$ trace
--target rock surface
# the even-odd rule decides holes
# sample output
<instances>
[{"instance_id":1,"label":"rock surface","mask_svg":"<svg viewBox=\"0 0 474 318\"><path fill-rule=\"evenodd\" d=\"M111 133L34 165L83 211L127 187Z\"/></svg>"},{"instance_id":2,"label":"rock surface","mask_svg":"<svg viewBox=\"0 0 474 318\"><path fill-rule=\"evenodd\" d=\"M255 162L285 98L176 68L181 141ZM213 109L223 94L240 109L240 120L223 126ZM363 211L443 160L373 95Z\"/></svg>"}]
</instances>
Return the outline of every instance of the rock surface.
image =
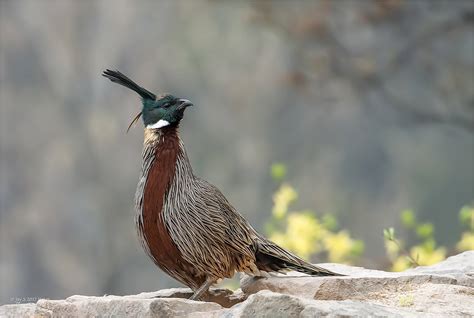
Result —
<instances>
[{"instance_id":1,"label":"rock surface","mask_svg":"<svg viewBox=\"0 0 474 318\"><path fill-rule=\"evenodd\" d=\"M245 276L241 281L242 291L233 292L223 289L213 289L207 300L199 302L186 299L192 294L188 288L178 288L127 296L107 296L101 297L73 296L63 300L40 300L35 304L25 304L5 305L0 307L0 317L186 317L316 317L320 316L337 317L474 317L474 251L469 251L449 258L443 262L432 266L420 267L400 273L393 273L335 264L321 264L327 268L348 275L344 277L312 277L292 272L285 276L278 276L257 279Z\"/></svg>"}]
</instances>

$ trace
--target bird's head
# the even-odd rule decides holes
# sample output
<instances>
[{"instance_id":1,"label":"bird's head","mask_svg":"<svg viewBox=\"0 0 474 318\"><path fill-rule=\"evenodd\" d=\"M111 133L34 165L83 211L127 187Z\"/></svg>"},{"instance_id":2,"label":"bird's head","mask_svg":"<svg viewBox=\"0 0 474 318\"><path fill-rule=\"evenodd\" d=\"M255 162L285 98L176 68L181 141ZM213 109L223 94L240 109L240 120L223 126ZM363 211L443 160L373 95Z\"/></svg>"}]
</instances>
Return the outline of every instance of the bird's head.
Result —
<instances>
[{"instance_id":1,"label":"bird's head","mask_svg":"<svg viewBox=\"0 0 474 318\"><path fill-rule=\"evenodd\" d=\"M151 129L157 129L171 125L177 125L183 117L184 111L186 108L193 105L189 100L177 98L169 94L164 94L156 100L143 100L142 116L145 127Z\"/></svg>"},{"instance_id":2,"label":"bird's head","mask_svg":"<svg viewBox=\"0 0 474 318\"><path fill-rule=\"evenodd\" d=\"M159 129L168 126L178 125L183 117L184 111L186 108L193 105L189 100L177 98L169 94L164 94L158 97L144 88L140 86L119 71L105 70L102 75L108 78L112 81L135 91L141 96L143 105L142 109L132 121L127 130L142 116L145 127L149 129Z\"/></svg>"}]
</instances>

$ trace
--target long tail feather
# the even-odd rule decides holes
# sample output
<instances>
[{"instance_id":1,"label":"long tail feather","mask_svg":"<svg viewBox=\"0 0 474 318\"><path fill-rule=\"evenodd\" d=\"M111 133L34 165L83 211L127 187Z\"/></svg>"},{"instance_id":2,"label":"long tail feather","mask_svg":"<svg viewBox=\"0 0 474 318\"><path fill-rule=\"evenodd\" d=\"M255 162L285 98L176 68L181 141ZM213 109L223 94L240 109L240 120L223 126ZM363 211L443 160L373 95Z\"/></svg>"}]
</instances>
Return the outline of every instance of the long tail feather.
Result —
<instances>
[{"instance_id":1,"label":"long tail feather","mask_svg":"<svg viewBox=\"0 0 474 318\"><path fill-rule=\"evenodd\" d=\"M113 71L108 69L102 73L103 76L110 79L111 81L119 84L133 90L139 94L143 99L149 99L156 100L156 95L154 94L142 87L137 84L129 78L120 72L116 70L117 71Z\"/></svg>"},{"instance_id":2,"label":"long tail feather","mask_svg":"<svg viewBox=\"0 0 474 318\"><path fill-rule=\"evenodd\" d=\"M345 276L311 264L302 259L265 238L262 237L257 243L256 260L257 258L257 267L262 270L269 272L274 271L278 271L286 269L290 269L310 275L315 276Z\"/></svg>"}]
</instances>

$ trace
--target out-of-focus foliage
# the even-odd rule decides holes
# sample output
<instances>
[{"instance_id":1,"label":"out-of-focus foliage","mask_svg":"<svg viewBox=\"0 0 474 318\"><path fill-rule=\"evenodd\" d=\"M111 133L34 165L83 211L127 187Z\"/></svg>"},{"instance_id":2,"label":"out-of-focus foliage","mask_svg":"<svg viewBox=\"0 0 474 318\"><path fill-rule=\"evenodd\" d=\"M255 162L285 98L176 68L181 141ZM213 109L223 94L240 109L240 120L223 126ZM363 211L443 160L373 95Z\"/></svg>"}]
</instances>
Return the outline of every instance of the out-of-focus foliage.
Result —
<instances>
[{"instance_id":1,"label":"out-of-focus foliage","mask_svg":"<svg viewBox=\"0 0 474 318\"><path fill-rule=\"evenodd\" d=\"M356 262L362 254L364 250L364 245L362 241L353 239L347 230L339 230L337 220L332 214L325 214L318 217L314 211L308 210L291 210L289 205L294 204L298 197L297 191L288 183L283 181L286 174L286 168L282 163L272 165L271 170L271 174L275 181L280 183L273 197L273 211L271 220L266 224L266 228L269 238L279 245L292 251L306 259L310 259L314 256L325 256L328 261L349 264Z\"/></svg>"},{"instance_id":2,"label":"out-of-focus foliage","mask_svg":"<svg viewBox=\"0 0 474 318\"><path fill-rule=\"evenodd\" d=\"M474 250L474 206L464 206L461 210L459 214L460 221L464 227L468 227L462 234L460 241L456 245L456 250L461 251Z\"/></svg>"},{"instance_id":3,"label":"out-of-focus foliage","mask_svg":"<svg viewBox=\"0 0 474 318\"><path fill-rule=\"evenodd\" d=\"M414 266L422 266L435 264L445 259L449 248L442 246L437 246L434 235L435 231L433 224L428 222L418 223L415 214L412 210L405 210L400 214L401 222L405 230L415 234L420 242L408 248L404 241L396 237L394 228L384 229L384 236L386 252L391 263L391 270L396 271L402 271ZM459 217L462 224L468 228L462 233L459 241L456 245L456 250L460 252L468 250L474 250L474 208L470 206L464 206L459 213Z\"/></svg>"},{"instance_id":4,"label":"out-of-focus foliage","mask_svg":"<svg viewBox=\"0 0 474 318\"><path fill-rule=\"evenodd\" d=\"M272 210L273 215L276 219L280 220L285 217L287 211L290 204L297 199L298 195L294 188L287 184L283 183L278 191L274 194L273 199L274 204Z\"/></svg>"},{"instance_id":5,"label":"out-of-focus foliage","mask_svg":"<svg viewBox=\"0 0 474 318\"><path fill-rule=\"evenodd\" d=\"M282 163L274 163L271 167L271 175L273 179L277 181L281 181L285 178L287 171L286 165L285 165Z\"/></svg>"}]
</instances>

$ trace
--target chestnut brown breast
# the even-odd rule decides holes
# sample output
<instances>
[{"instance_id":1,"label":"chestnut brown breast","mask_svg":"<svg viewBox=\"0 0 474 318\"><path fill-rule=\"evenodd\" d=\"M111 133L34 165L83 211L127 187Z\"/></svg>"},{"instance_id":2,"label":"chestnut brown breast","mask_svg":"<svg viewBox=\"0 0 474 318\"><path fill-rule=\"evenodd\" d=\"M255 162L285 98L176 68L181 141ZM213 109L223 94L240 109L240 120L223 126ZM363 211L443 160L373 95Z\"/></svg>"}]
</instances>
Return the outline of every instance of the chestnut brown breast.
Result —
<instances>
[{"instance_id":1,"label":"chestnut brown breast","mask_svg":"<svg viewBox=\"0 0 474 318\"><path fill-rule=\"evenodd\" d=\"M196 288L200 286L204 281L205 277L193 275L194 270L193 266L184 260L170 236L163 217L163 206L167 192L175 174L176 164L176 160L180 150L178 137L175 129L166 129L159 138L160 140L153 143L152 147L155 147L155 154L148 173L143 193L142 216L142 220L141 229L143 238L155 263L172 277L191 287Z\"/></svg>"}]
</instances>

